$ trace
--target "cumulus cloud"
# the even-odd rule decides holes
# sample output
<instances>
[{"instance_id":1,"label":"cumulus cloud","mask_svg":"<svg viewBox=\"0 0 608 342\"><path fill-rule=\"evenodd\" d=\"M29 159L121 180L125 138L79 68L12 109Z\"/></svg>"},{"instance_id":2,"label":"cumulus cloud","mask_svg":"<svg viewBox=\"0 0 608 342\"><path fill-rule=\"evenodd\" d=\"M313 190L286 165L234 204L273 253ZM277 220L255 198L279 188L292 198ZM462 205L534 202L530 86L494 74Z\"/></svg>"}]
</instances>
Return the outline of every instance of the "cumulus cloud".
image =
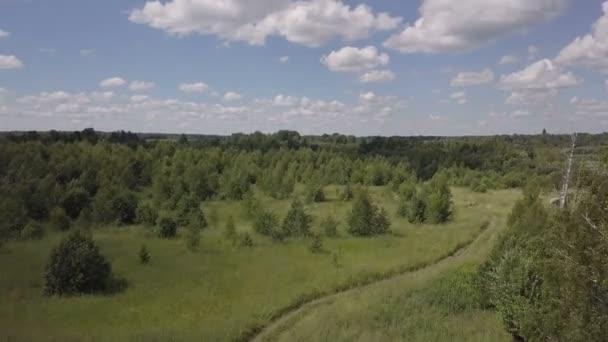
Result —
<instances>
[{"instance_id":1,"label":"cumulus cloud","mask_svg":"<svg viewBox=\"0 0 608 342\"><path fill-rule=\"evenodd\" d=\"M603 15L593 24L591 32L583 36L579 36L573 41L561 50L556 59L556 62L562 65L576 65L580 64L597 69L608 74L608 0L602 4Z\"/></svg>"},{"instance_id":2,"label":"cumulus cloud","mask_svg":"<svg viewBox=\"0 0 608 342\"><path fill-rule=\"evenodd\" d=\"M15 56L13 55L0 55L0 70L5 69L20 69L24 67L24 63Z\"/></svg>"},{"instance_id":3,"label":"cumulus cloud","mask_svg":"<svg viewBox=\"0 0 608 342\"><path fill-rule=\"evenodd\" d=\"M336 38L349 41L367 38L372 32L395 29L400 23L402 18L393 17L386 13L376 13L368 6L363 4L351 6L339 0L311 0L307 1L275 0L258 1L244 0L234 0L230 1L218 0L197 1L189 0L172 0L165 2L156 1L147 1L143 7L134 9L130 12L129 20L135 23L142 24L177 35L186 35L194 33L205 35L215 35L227 41L244 41L253 45L263 45L268 36L281 36L289 41L310 47L317 47Z\"/></svg>"},{"instance_id":4,"label":"cumulus cloud","mask_svg":"<svg viewBox=\"0 0 608 342\"><path fill-rule=\"evenodd\" d=\"M375 83L392 81L396 78L395 74L390 70L373 70L362 74L359 78L360 82L365 83Z\"/></svg>"},{"instance_id":5,"label":"cumulus cloud","mask_svg":"<svg viewBox=\"0 0 608 342\"><path fill-rule=\"evenodd\" d=\"M132 81L129 86L129 89L133 91L138 91L147 90L155 87L155 83L151 82L141 81Z\"/></svg>"},{"instance_id":6,"label":"cumulus cloud","mask_svg":"<svg viewBox=\"0 0 608 342\"><path fill-rule=\"evenodd\" d=\"M0 30L0 39L9 37L10 36L10 32L5 31L1 29Z\"/></svg>"},{"instance_id":7,"label":"cumulus cloud","mask_svg":"<svg viewBox=\"0 0 608 342\"><path fill-rule=\"evenodd\" d=\"M508 75L501 76L500 83L501 88L512 92L506 101L508 104L519 105L538 105L543 104L558 94L558 89L570 87L577 85L581 82L570 72L565 72L549 59L543 59L532 64L521 70Z\"/></svg>"},{"instance_id":8,"label":"cumulus cloud","mask_svg":"<svg viewBox=\"0 0 608 342\"><path fill-rule=\"evenodd\" d=\"M179 85L179 90L180 90L187 93L202 93L208 90L209 86L206 84L202 82L197 82L195 83L183 83Z\"/></svg>"},{"instance_id":9,"label":"cumulus cloud","mask_svg":"<svg viewBox=\"0 0 608 342\"><path fill-rule=\"evenodd\" d=\"M608 117L608 101L604 100L588 99L580 99L574 96L569 103L575 107L575 114L583 116L591 116Z\"/></svg>"},{"instance_id":10,"label":"cumulus cloud","mask_svg":"<svg viewBox=\"0 0 608 342\"><path fill-rule=\"evenodd\" d=\"M503 88L513 90L538 90L555 89L575 86L581 82L570 72L564 72L550 60L544 59L532 64L521 70L508 75L501 76L500 83Z\"/></svg>"},{"instance_id":11,"label":"cumulus cloud","mask_svg":"<svg viewBox=\"0 0 608 342\"><path fill-rule=\"evenodd\" d=\"M132 102L141 102L145 101L149 99L149 96L145 95L134 95L130 98Z\"/></svg>"},{"instance_id":12,"label":"cumulus cloud","mask_svg":"<svg viewBox=\"0 0 608 342\"><path fill-rule=\"evenodd\" d=\"M459 1L441 0L423 0L420 10L421 17L412 25L408 25L402 32L393 35L385 42L385 46L398 50L403 53L435 53L470 50L510 33L523 31L541 22L551 19L563 11L567 4L568 0L538 0L534 1L526 0L463 0Z\"/></svg>"},{"instance_id":13,"label":"cumulus cloud","mask_svg":"<svg viewBox=\"0 0 608 342\"><path fill-rule=\"evenodd\" d=\"M380 53L376 47L372 46L368 46L364 48L358 48L350 46L346 46L336 51L333 51L328 55L321 57L321 63L325 65L329 70L339 72L360 72L378 67L387 65L389 62L389 56L385 53Z\"/></svg>"},{"instance_id":14,"label":"cumulus cloud","mask_svg":"<svg viewBox=\"0 0 608 342\"><path fill-rule=\"evenodd\" d=\"M239 94L235 92L226 92L223 97L223 100L227 102L237 101L242 99L242 95Z\"/></svg>"},{"instance_id":15,"label":"cumulus cloud","mask_svg":"<svg viewBox=\"0 0 608 342\"><path fill-rule=\"evenodd\" d=\"M487 84L493 82L495 77L493 71L489 67L479 72L461 72L456 75L451 81L450 85L453 87L462 87L478 85Z\"/></svg>"},{"instance_id":16,"label":"cumulus cloud","mask_svg":"<svg viewBox=\"0 0 608 342\"><path fill-rule=\"evenodd\" d=\"M287 63L289 60L289 56L282 56L279 58L279 62L282 63Z\"/></svg>"},{"instance_id":17,"label":"cumulus cloud","mask_svg":"<svg viewBox=\"0 0 608 342\"><path fill-rule=\"evenodd\" d=\"M456 102L456 103L461 105L467 103L467 96L465 92L453 92L450 96L450 98Z\"/></svg>"},{"instance_id":18,"label":"cumulus cloud","mask_svg":"<svg viewBox=\"0 0 608 342\"><path fill-rule=\"evenodd\" d=\"M102 80L99 84L100 87L104 88L119 87L123 86L127 83L123 78L119 77L114 77Z\"/></svg>"},{"instance_id":19,"label":"cumulus cloud","mask_svg":"<svg viewBox=\"0 0 608 342\"><path fill-rule=\"evenodd\" d=\"M502 57L499 62L499 65L503 65L514 64L519 62L519 57L518 57L514 55L506 55Z\"/></svg>"}]
</instances>

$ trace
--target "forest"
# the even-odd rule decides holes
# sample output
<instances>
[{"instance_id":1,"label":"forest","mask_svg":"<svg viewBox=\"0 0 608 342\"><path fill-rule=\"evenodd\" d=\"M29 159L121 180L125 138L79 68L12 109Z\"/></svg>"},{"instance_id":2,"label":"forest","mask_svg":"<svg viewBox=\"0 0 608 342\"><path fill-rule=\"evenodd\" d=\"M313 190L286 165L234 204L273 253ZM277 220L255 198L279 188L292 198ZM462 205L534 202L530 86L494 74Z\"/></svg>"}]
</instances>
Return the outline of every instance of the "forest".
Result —
<instances>
[{"instance_id":1,"label":"forest","mask_svg":"<svg viewBox=\"0 0 608 342\"><path fill-rule=\"evenodd\" d=\"M103 132L88 129L74 132L7 132L0 135L0 297L0 340L356 340L440 340L604 341L608 331L608 134L578 134L566 209L552 205L562 187L566 163L571 144L571 136L550 134L465 137L360 137L341 135L304 136L294 131L223 136L143 134L128 132Z\"/></svg>"}]
</instances>

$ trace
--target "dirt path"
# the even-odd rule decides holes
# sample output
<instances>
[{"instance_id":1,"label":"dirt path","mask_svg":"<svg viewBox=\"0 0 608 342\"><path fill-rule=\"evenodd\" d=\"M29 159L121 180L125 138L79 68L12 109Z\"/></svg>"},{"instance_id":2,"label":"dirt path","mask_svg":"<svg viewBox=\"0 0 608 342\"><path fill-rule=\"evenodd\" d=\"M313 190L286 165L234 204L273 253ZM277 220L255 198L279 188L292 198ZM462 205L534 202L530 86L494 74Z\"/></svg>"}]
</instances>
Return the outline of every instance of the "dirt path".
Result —
<instances>
[{"instance_id":1,"label":"dirt path","mask_svg":"<svg viewBox=\"0 0 608 342\"><path fill-rule=\"evenodd\" d=\"M496 230L496 223L494 219L487 229L483 230L473 239L432 263L426 266L411 270L407 270L370 283L336 292L302 304L278 317L261 328L257 333L245 340L255 342L268 340L274 335L279 334L287 328L287 325L301 318L315 308L322 305L330 304L338 298L348 295L357 291L402 277L408 276L435 268L440 268L454 259L460 258L467 253L479 248L481 244L492 237Z\"/></svg>"}]
</instances>

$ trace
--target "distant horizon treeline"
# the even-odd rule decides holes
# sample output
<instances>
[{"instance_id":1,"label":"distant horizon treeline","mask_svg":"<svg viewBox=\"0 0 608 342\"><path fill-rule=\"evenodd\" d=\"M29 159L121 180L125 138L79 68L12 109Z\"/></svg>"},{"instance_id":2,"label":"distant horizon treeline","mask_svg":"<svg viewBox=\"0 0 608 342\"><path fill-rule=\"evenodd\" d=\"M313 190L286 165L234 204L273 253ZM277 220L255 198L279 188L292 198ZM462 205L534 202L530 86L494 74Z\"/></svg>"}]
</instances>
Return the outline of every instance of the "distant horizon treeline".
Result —
<instances>
[{"instance_id":1,"label":"distant horizon treeline","mask_svg":"<svg viewBox=\"0 0 608 342\"><path fill-rule=\"evenodd\" d=\"M426 182L439 173L452 185L471 187L475 191L521 187L530 176L537 176L544 188L555 189L560 187L564 157L561 150L569 145L569 137L542 135L524 138L506 137L443 139L413 137L409 138L359 138L343 136L302 137L297 132L285 131L267 135L261 133L232 135L215 141L192 141L185 135L172 139L143 139L131 132L98 133L90 128L80 132L28 133L22 136L8 135L0 143L0 232L5 236L22 236L25 228L45 224L60 230L67 229L71 223L96 224L154 222L148 215L170 213L179 218L191 216L201 202L211 199L242 200L253 187L274 198L287 198L293 193L296 183L305 184L311 197L322 199L323 186L330 185L388 186L398 194L404 182ZM605 141L603 135L585 137L588 149Z\"/></svg>"}]
</instances>

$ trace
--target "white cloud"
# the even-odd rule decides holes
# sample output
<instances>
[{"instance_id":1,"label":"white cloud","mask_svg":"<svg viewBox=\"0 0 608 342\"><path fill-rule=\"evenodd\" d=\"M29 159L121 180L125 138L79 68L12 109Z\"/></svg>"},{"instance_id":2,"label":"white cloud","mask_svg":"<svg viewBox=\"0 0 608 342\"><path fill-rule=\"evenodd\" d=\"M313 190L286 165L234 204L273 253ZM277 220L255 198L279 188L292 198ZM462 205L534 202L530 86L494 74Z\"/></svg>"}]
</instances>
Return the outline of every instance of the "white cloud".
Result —
<instances>
[{"instance_id":1,"label":"white cloud","mask_svg":"<svg viewBox=\"0 0 608 342\"><path fill-rule=\"evenodd\" d=\"M529 45L531 46L528 46L528 59L529 61L536 60L540 50L539 48L533 45Z\"/></svg>"},{"instance_id":2,"label":"white cloud","mask_svg":"<svg viewBox=\"0 0 608 342\"><path fill-rule=\"evenodd\" d=\"M141 81L132 81L129 86L129 89L133 91L138 91L151 89L151 88L155 87L155 83L151 82Z\"/></svg>"},{"instance_id":3,"label":"white cloud","mask_svg":"<svg viewBox=\"0 0 608 342\"><path fill-rule=\"evenodd\" d=\"M380 53L376 47L372 46L368 46L364 48L359 48L348 46L336 51L332 51L329 55L321 57L321 63L325 65L330 71L345 72L360 72L378 67L387 65L389 62L389 56L385 53Z\"/></svg>"},{"instance_id":4,"label":"white cloud","mask_svg":"<svg viewBox=\"0 0 608 342\"><path fill-rule=\"evenodd\" d=\"M575 86L581 82L570 72L564 72L550 60L543 59L528 66L522 70L513 73L509 75L502 75L500 81L501 85L504 89L513 90L538 90L555 89Z\"/></svg>"},{"instance_id":5,"label":"white cloud","mask_svg":"<svg viewBox=\"0 0 608 342\"><path fill-rule=\"evenodd\" d=\"M113 77L100 81L99 86L104 88L119 87L123 86L127 83L126 82L123 78L119 77Z\"/></svg>"},{"instance_id":6,"label":"white cloud","mask_svg":"<svg viewBox=\"0 0 608 342\"><path fill-rule=\"evenodd\" d=\"M608 101L603 100L589 99L579 99L575 97L569 102L574 106L576 115L591 116L608 117Z\"/></svg>"},{"instance_id":7,"label":"white cloud","mask_svg":"<svg viewBox=\"0 0 608 342\"><path fill-rule=\"evenodd\" d=\"M223 100L227 102L237 101L242 99L242 95L239 94L235 92L226 92L223 97Z\"/></svg>"},{"instance_id":8,"label":"white cloud","mask_svg":"<svg viewBox=\"0 0 608 342\"><path fill-rule=\"evenodd\" d=\"M467 102L467 96L465 92L455 92L450 95L450 98L460 105L468 103Z\"/></svg>"},{"instance_id":9,"label":"white cloud","mask_svg":"<svg viewBox=\"0 0 608 342\"><path fill-rule=\"evenodd\" d=\"M531 114L529 111L521 110L516 110L512 112L510 116L513 118L521 118L531 116Z\"/></svg>"},{"instance_id":10,"label":"white cloud","mask_svg":"<svg viewBox=\"0 0 608 342\"><path fill-rule=\"evenodd\" d=\"M149 99L149 96L145 95L134 95L130 98L132 102L141 102L145 101Z\"/></svg>"},{"instance_id":11,"label":"white cloud","mask_svg":"<svg viewBox=\"0 0 608 342\"><path fill-rule=\"evenodd\" d=\"M0 30L0 39L9 37L10 36L10 32L5 31L1 29Z\"/></svg>"},{"instance_id":12,"label":"white cloud","mask_svg":"<svg viewBox=\"0 0 608 342\"><path fill-rule=\"evenodd\" d=\"M81 49L79 52L81 56L85 57L90 56L94 54L94 50L90 49Z\"/></svg>"},{"instance_id":13,"label":"white cloud","mask_svg":"<svg viewBox=\"0 0 608 342\"><path fill-rule=\"evenodd\" d=\"M608 0L602 4L603 15L593 24L591 32L581 37L578 37L568 45L560 51L555 61L562 65L574 65L581 64L591 68L595 68L603 72L608 73Z\"/></svg>"},{"instance_id":14,"label":"white cloud","mask_svg":"<svg viewBox=\"0 0 608 342\"><path fill-rule=\"evenodd\" d=\"M518 57L514 55L506 55L502 57L499 62L499 65L503 65L514 64L519 62L519 57Z\"/></svg>"},{"instance_id":15,"label":"white cloud","mask_svg":"<svg viewBox=\"0 0 608 342\"><path fill-rule=\"evenodd\" d=\"M519 105L540 105L544 104L557 95L559 89L570 87L577 85L581 82L570 72L565 72L549 59L543 59L532 64L521 70L508 75L502 75L500 81L500 86L505 90L512 91L506 101L508 104Z\"/></svg>"},{"instance_id":16,"label":"white cloud","mask_svg":"<svg viewBox=\"0 0 608 342\"><path fill-rule=\"evenodd\" d=\"M208 90L209 86L206 84L202 82L197 82L195 83L183 83L179 85L179 90L180 90L187 93L202 93Z\"/></svg>"},{"instance_id":17,"label":"white cloud","mask_svg":"<svg viewBox=\"0 0 608 342\"><path fill-rule=\"evenodd\" d=\"M493 71L489 67L479 72L461 72L457 74L455 78L452 79L450 85L453 87L462 87L485 84L493 82L495 77Z\"/></svg>"},{"instance_id":18,"label":"white cloud","mask_svg":"<svg viewBox=\"0 0 608 342\"><path fill-rule=\"evenodd\" d=\"M394 73L390 70L373 70L362 74L359 78L360 82L365 83L371 83L386 82L394 80L396 77Z\"/></svg>"},{"instance_id":19,"label":"white cloud","mask_svg":"<svg viewBox=\"0 0 608 342\"><path fill-rule=\"evenodd\" d=\"M311 47L317 47L336 38L349 41L367 38L372 32L395 29L399 24L402 18L391 17L386 13L375 14L369 6L363 4L355 6L348 5L339 0L312 0L308 1L270 0L263 1L237 0L228 1L218 0L195 1L189 0L171 0L164 3L157 1L147 1L143 8L134 9L130 12L129 20L135 23L144 24L177 35L185 35L195 33L206 35L215 35L227 41L244 41L253 45L263 45L268 36L278 35L283 37L289 41Z\"/></svg>"},{"instance_id":20,"label":"white cloud","mask_svg":"<svg viewBox=\"0 0 608 342\"><path fill-rule=\"evenodd\" d=\"M567 4L568 0L473 0L452 1L448 0L423 0L420 10L421 17L412 25L408 25L402 32L393 35L385 42L385 46L398 50L403 53L413 53L417 52L434 53L469 50L494 40L503 35L515 32L520 32L546 20L551 19L563 11Z\"/></svg>"},{"instance_id":21,"label":"white cloud","mask_svg":"<svg viewBox=\"0 0 608 342\"><path fill-rule=\"evenodd\" d=\"M279 62L282 63L287 63L289 60L289 56L282 56L279 58Z\"/></svg>"},{"instance_id":22,"label":"white cloud","mask_svg":"<svg viewBox=\"0 0 608 342\"><path fill-rule=\"evenodd\" d=\"M13 55L0 55L0 70L5 69L19 69L24 67L24 66L23 62Z\"/></svg>"}]
</instances>

